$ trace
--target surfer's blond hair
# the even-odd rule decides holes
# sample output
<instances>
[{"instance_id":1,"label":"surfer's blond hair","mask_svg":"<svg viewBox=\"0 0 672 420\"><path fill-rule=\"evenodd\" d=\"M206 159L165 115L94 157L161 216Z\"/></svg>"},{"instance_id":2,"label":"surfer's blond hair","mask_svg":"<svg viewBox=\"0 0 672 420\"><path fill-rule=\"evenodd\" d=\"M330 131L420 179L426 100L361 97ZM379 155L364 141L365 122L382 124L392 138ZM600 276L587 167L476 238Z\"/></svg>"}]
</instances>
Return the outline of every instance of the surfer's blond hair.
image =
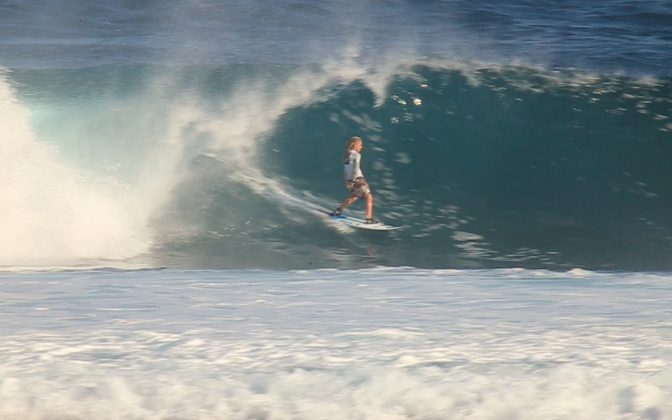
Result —
<instances>
[{"instance_id":1,"label":"surfer's blond hair","mask_svg":"<svg viewBox=\"0 0 672 420\"><path fill-rule=\"evenodd\" d=\"M350 138L346 144L344 156L344 158L346 162L349 160L349 156L350 152L354 146L354 145L358 143L362 143L362 139L358 136L354 136Z\"/></svg>"}]
</instances>

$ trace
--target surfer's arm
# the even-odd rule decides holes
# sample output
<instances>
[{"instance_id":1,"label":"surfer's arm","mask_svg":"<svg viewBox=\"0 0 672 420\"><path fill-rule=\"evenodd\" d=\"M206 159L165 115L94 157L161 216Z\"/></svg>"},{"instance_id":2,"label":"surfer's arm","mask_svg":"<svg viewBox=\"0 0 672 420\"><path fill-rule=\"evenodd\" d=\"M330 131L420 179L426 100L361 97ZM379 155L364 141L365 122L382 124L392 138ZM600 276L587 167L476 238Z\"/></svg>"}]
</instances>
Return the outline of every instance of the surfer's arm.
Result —
<instances>
[{"instance_id":1,"label":"surfer's arm","mask_svg":"<svg viewBox=\"0 0 672 420\"><path fill-rule=\"evenodd\" d=\"M364 177L360 167L361 155L357 154L353 162L353 181L360 177Z\"/></svg>"}]
</instances>

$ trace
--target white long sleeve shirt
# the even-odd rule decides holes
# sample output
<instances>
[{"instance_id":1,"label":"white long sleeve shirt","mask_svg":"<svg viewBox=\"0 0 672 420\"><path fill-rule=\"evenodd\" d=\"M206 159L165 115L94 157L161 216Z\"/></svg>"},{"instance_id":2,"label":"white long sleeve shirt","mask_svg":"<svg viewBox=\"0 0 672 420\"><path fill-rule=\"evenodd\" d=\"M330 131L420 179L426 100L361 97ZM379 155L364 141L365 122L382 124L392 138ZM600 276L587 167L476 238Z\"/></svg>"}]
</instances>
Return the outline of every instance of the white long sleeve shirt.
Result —
<instances>
[{"instance_id":1,"label":"white long sleeve shirt","mask_svg":"<svg viewBox=\"0 0 672 420\"><path fill-rule=\"evenodd\" d=\"M357 151L351 150L349 154L348 159L345 163L344 169L344 173L345 181L353 181L359 177L363 177L363 174L361 170L360 165L361 155Z\"/></svg>"}]
</instances>

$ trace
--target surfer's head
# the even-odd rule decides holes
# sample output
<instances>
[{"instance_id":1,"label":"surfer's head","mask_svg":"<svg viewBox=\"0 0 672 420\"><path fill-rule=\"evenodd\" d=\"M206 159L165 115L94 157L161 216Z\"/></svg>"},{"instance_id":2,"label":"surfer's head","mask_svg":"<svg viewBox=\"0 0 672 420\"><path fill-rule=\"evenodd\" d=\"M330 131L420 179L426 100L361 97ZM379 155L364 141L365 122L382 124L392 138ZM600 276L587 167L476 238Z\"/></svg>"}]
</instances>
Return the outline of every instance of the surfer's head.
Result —
<instances>
[{"instance_id":1,"label":"surfer's head","mask_svg":"<svg viewBox=\"0 0 672 420\"><path fill-rule=\"evenodd\" d=\"M361 138L357 136L352 136L348 141L346 145L345 152L346 160L351 150L356 150L354 151L360 152L363 146L363 143Z\"/></svg>"}]
</instances>

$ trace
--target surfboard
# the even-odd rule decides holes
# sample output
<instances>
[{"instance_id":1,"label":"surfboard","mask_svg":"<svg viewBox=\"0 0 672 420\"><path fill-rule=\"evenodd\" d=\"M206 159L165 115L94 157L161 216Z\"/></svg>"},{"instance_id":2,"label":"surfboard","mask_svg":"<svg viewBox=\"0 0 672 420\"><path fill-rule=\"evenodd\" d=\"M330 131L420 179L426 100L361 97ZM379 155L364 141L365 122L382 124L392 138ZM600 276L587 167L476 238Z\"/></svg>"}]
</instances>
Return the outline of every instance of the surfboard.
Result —
<instances>
[{"instance_id":1,"label":"surfboard","mask_svg":"<svg viewBox=\"0 0 672 420\"><path fill-rule=\"evenodd\" d=\"M332 220L354 228L373 231L390 231L397 230L402 228L402 226L391 226L380 222L374 223L366 223L365 219L349 216L342 214L338 216L330 216L327 212L327 216Z\"/></svg>"}]
</instances>

